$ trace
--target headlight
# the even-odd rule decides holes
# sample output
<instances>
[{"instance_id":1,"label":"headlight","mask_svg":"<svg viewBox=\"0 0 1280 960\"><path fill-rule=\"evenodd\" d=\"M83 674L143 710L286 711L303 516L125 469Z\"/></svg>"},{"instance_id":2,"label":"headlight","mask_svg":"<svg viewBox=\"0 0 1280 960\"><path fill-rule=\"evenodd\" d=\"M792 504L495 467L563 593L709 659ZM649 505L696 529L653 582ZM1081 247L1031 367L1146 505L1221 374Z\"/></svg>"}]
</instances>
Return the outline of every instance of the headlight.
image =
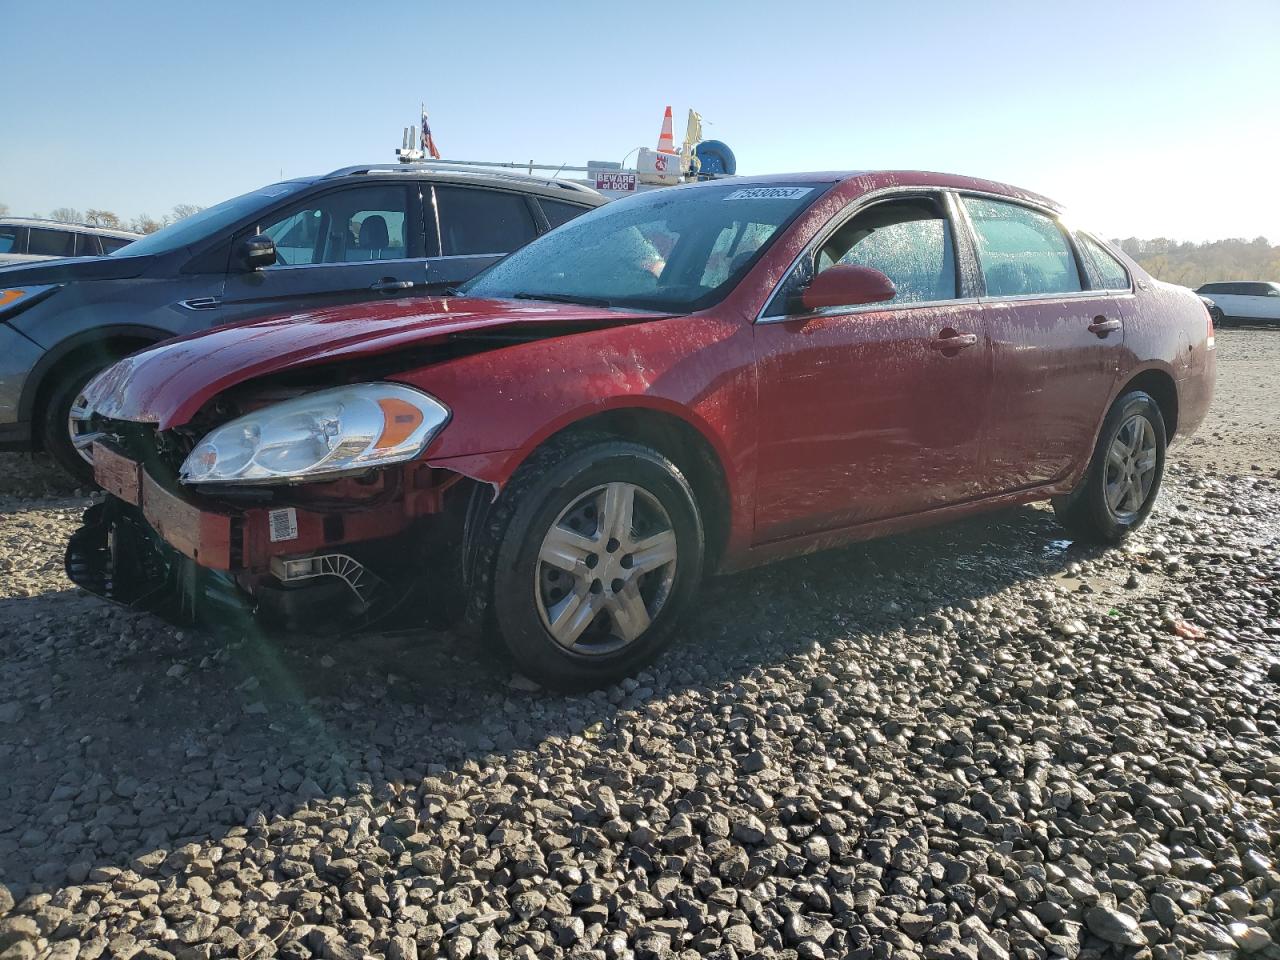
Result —
<instances>
[{"instance_id":1,"label":"headlight","mask_svg":"<svg viewBox=\"0 0 1280 960\"><path fill-rule=\"evenodd\" d=\"M51 293L58 288L58 284L50 285L35 285L5 288L0 288L0 315L16 312L33 304Z\"/></svg>"},{"instance_id":2,"label":"headlight","mask_svg":"<svg viewBox=\"0 0 1280 960\"><path fill-rule=\"evenodd\" d=\"M264 484L308 481L409 460L418 456L449 419L449 409L427 394L408 387L385 383L368 383L330 389L285 401L228 422L205 436L185 460L179 472L184 484L214 483Z\"/></svg>"}]
</instances>

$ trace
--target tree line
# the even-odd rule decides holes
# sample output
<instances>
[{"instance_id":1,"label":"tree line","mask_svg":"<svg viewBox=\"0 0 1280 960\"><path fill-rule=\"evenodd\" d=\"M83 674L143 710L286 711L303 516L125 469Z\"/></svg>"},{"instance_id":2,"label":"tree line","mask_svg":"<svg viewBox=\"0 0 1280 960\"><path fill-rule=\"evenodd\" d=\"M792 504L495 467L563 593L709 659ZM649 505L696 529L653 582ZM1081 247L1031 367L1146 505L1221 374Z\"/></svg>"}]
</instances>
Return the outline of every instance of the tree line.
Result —
<instances>
[{"instance_id":1,"label":"tree line","mask_svg":"<svg viewBox=\"0 0 1280 960\"><path fill-rule=\"evenodd\" d=\"M1113 241L1154 276L1161 280L1194 288L1206 282L1238 280L1280 280L1280 246L1272 246L1264 236L1249 240L1239 238L1197 243L1175 241L1164 238L1145 240L1135 238Z\"/></svg>"},{"instance_id":2,"label":"tree line","mask_svg":"<svg viewBox=\"0 0 1280 960\"><path fill-rule=\"evenodd\" d=\"M60 207L52 210L46 218L34 213L34 217L67 223L82 224L143 234L149 234L203 210L204 206L183 203L175 205L169 213L156 218L144 213L128 220L109 210L90 208L82 212L74 208ZM0 202L0 216L9 215L9 206Z\"/></svg>"}]
</instances>

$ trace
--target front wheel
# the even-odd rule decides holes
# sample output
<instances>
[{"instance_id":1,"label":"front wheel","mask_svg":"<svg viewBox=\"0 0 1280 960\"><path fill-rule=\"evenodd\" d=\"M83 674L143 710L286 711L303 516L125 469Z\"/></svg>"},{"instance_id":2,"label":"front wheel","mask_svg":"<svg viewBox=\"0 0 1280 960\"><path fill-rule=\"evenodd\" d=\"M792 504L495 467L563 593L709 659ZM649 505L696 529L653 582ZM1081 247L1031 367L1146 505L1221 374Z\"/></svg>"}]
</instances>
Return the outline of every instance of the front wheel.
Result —
<instances>
[{"instance_id":1,"label":"front wheel","mask_svg":"<svg viewBox=\"0 0 1280 960\"><path fill-rule=\"evenodd\" d=\"M554 442L522 468L503 495L507 520L496 552L491 602L496 625L521 670L549 686L561 689L583 689L606 685L632 673L653 660L671 641L674 623L701 580L704 549L703 527L692 491L678 468L658 451L627 441L603 439L592 442Z\"/></svg>"},{"instance_id":2,"label":"front wheel","mask_svg":"<svg viewBox=\"0 0 1280 960\"><path fill-rule=\"evenodd\" d=\"M95 435L90 426L87 412L81 401L81 393L89 381L112 361L97 359L82 364L61 374L44 407L42 427L43 448L58 464L61 468L82 484L94 485L92 446Z\"/></svg>"},{"instance_id":3,"label":"front wheel","mask_svg":"<svg viewBox=\"0 0 1280 960\"><path fill-rule=\"evenodd\" d=\"M1146 519L1158 495L1163 476L1167 441L1165 424L1158 405L1149 394L1135 390L1124 394L1115 401L1105 420L1086 475L1079 488L1068 496L1053 499L1053 506L1058 519L1068 531L1081 540L1106 544L1118 543Z\"/></svg>"}]
</instances>

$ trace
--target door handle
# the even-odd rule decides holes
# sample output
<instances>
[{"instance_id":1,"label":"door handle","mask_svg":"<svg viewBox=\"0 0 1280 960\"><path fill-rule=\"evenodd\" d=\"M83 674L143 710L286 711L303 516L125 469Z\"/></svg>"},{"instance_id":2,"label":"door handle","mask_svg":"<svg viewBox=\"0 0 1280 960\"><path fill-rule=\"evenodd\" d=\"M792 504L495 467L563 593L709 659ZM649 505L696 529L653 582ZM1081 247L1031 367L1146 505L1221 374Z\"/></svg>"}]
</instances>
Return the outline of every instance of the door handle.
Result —
<instances>
[{"instance_id":1,"label":"door handle","mask_svg":"<svg viewBox=\"0 0 1280 960\"><path fill-rule=\"evenodd\" d=\"M371 285L370 289L374 291L384 292L409 289L414 286L414 282L405 280L397 280L391 277L387 277Z\"/></svg>"},{"instance_id":2,"label":"door handle","mask_svg":"<svg viewBox=\"0 0 1280 960\"><path fill-rule=\"evenodd\" d=\"M1116 319L1108 319L1103 316L1097 316L1088 327L1089 331L1101 337L1105 337L1108 333L1120 330L1122 325L1120 320Z\"/></svg>"},{"instance_id":3,"label":"door handle","mask_svg":"<svg viewBox=\"0 0 1280 960\"><path fill-rule=\"evenodd\" d=\"M975 345L979 339L976 334L962 334L952 331L944 331L930 342L930 347L935 350L942 351L957 351Z\"/></svg>"}]
</instances>

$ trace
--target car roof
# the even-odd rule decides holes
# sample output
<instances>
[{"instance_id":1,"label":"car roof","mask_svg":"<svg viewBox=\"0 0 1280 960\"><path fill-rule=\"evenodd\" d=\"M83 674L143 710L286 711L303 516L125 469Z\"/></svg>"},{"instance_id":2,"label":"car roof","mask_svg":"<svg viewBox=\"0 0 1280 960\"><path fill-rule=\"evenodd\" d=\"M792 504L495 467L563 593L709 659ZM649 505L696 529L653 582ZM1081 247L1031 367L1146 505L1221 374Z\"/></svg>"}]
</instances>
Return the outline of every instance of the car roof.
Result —
<instances>
[{"instance_id":1,"label":"car roof","mask_svg":"<svg viewBox=\"0 0 1280 960\"><path fill-rule=\"evenodd\" d=\"M307 182L314 183L345 178L364 178L386 180L395 180L409 175L437 182L498 187L586 205L599 205L608 201L607 197L585 184L551 177L539 177L512 171L496 171L479 168L435 166L429 163L357 164L338 169L326 174L310 178L302 178Z\"/></svg>"},{"instance_id":2,"label":"car roof","mask_svg":"<svg viewBox=\"0 0 1280 960\"><path fill-rule=\"evenodd\" d=\"M994 194L1028 202L1061 213L1061 205L1042 195L1012 185L970 176L911 169L880 169L871 170L816 171L759 175L741 175L688 184L680 188L696 188L708 183L723 183L726 179L740 186L765 186L787 184L831 184L862 180L867 191L895 186L918 187L929 187Z\"/></svg>"},{"instance_id":3,"label":"car roof","mask_svg":"<svg viewBox=\"0 0 1280 960\"><path fill-rule=\"evenodd\" d=\"M144 235L134 232L102 227L86 224L31 217L17 217L7 216L0 218L0 224L5 224L17 226L33 226L67 230L72 232L89 233L113 237L132 239L137 239Z\"/></svg>"}]
</instances>

